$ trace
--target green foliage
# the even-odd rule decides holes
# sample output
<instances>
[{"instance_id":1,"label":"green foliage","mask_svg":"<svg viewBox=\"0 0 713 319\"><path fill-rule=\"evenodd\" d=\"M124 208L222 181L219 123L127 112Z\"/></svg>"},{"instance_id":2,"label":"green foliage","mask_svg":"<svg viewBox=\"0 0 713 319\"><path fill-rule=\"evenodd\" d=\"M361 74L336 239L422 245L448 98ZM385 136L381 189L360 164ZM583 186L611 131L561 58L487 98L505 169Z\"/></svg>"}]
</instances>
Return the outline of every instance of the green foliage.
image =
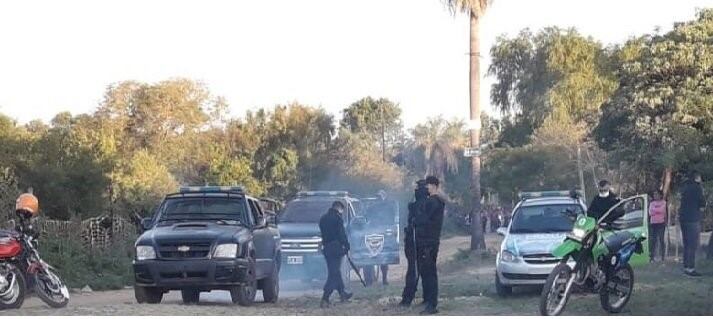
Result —
<instances>
[{"instance_id":1,"label":"green foliage","mask_svg":"<svg viewBox=\"0 0 713 319\"><path fill-rule=\"evenodd\" d=\"M174 178L165 166L146 150L142 150L135 153L131 159L113 178L117 187L116 192L119 197L119 202L127 211L136 213L143 212L144 216L156 203L162 199L165 194L177 191L178 186Z\"/></svg>"},{"instance_id":2,"label":"green foliage","mask_svg":"<svg viewBox=\"0 0 713 319\"><path fill-rule=\"evenodd\" d=\"M133 283L133 274L130 263L133 259L133 240L121 243L116 243L106 249L90 251L83 247L81 241L76 238L56 237L40 238L39 249L44 260L59 270L59 275L70 288L80 289L88 285L94 290L100 290L121 289Z\"/></svg>"},{"instance_id":3,"label":"green foliage","mask_svg":"<svg viewBox=\"0 0 713 319\"><path fill-rule=\"evenodd\" d=\"M713 85L713 44L710 40L713 36L713 8L699 11L696 21L677 24L672 31L663 35L647 35L628 42L620 51L619 88L609 102L603 106L601 120L593 133L602 148L615 154L618 159L631 162L642 169L661 171L665 167L676 169L704 168L702 164L711 162L713 151L710 147L713 143L713 93L710 89Z\"/></svg>"},{"instance_id":4,"label":"green foliage","mask_svg":"<svg viewBox=\"0 0 713 319\"><path fill-rule=\"evenodd\" d=\"M487 73L497 79L491 90L491 101L506 116L501 142L513 146L522 146L529 142L529 136L551 116L559 117L566 116L571 117L575 122L586 121L594 124L600 106L612 93L616 86L616 81L610 65L611 54L593 39L583 37L574 29L563 30L555 27L549 27L534 35L527 28L514 38L499 37L491 50L493 61Z\"/></svg>"},{"instance_id":5,"label":"green foliage","mask_svg":"<svg viewBox=\"0 0 713 319\"><path fill-rule=\"evenodd\" d=\"M385 146L382 143L382 134L388 154L388 158L391 158L394 147L402 142L403 136L403 127L400 117L402 112L399 106L393 102L385 98L374 99L371 97L366 97L355 102L342 111L343 115L341 122L341 127L346 129L353 133L362 133L367 134L370 140L377 141L380 148Z\"/></svg>"}]
</instances>

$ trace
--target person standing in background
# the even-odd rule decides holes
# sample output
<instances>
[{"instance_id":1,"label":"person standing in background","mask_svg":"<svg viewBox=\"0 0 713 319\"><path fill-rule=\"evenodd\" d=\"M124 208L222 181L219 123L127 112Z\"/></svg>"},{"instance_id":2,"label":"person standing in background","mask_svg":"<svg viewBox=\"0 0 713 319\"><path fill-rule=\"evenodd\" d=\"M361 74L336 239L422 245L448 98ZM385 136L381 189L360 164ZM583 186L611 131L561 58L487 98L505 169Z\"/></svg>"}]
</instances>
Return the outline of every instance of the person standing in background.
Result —
<instances>
[{"instance_id":1,"label":"person standing in background","mask_svg":"<svg viewBox=\"0 0 713 319\"><path fill-rule=\"evenodd\" d=\"M701 227L702 215L705 205L705 199L703 193L701 174L696 171L692 171L687 180L681 187L681 202L679 212L680 225L683 239L684 261L684 274L694 277L700 276L695 267L695 255L699 247Z\"/></svg>"},{"instance_id":2,"label":"person standing in background","mask_svg":"<svg viewBox=\"0 0 713 319\"><path fill-rule=\"evenodd\" d=\"M420 313L430 315L438 313L437 307L438 303L438 290L437 259L440 243L440 238L443 222L444 212L446 200L445 195L441 193L439 188L440 182L437 177L431 176L426 177L426 185L429 195L425 205L425 210L417 212L414 223L416 227L416 238L417 266L422 282L424 301L427 307Z\"/></svg>"},{"instance_id":3,"label":"person standing in background","mask_svg":"<svg viewBox=\"0 0 713 319\"><path fill-rule=\"evenodd\" d=\"M653 194L653 200L649 205L649 241L650 261L654 263L657 249L660 250L661 256L661 261L664 261L665 255L664 235L666 226L667 206L667 202L663 199L663 195L660 190L656 190Z\"/></svg>"}]
</instances>

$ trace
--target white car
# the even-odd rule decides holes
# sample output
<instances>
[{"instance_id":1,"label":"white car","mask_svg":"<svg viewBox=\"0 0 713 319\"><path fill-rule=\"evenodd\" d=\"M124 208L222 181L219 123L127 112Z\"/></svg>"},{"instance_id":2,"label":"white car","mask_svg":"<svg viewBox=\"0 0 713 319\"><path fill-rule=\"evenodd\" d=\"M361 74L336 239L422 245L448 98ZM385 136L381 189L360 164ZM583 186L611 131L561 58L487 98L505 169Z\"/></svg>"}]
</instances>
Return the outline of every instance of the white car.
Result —
<instances>
[{"instance_id":1,"label":"white car","mask_svg":"<svg viewBox=\"0 0 713 319\"><path fill-rule=\"evenodd\" d=\"M522 199L514 208L510 224L497 230L504 237L496 261L496 276L495 280L496 290L499 295L504 296L511 294L513 286L534 285L543 285L551 271L561 260L555 257L551 253L555 247L563 242L567 233L571 232L575 216L586 213L586 206L581 197L567 191L554 191L550 192L542 192L520 193Z\"/></svg>"}]
</instances>

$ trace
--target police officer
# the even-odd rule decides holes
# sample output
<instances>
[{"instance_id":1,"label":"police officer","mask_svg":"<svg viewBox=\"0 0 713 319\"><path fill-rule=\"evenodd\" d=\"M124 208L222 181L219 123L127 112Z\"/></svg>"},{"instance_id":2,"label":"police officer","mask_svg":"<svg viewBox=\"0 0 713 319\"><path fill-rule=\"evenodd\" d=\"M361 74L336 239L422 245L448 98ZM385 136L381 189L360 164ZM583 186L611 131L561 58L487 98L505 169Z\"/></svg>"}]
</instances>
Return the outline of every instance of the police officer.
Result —
<instances>
[{"instance_id":1,"label":"police officer","mask_svg":"<svg viewBox=\"0 0 713 319\"><path fill-rule=\"evenodd\" d=\"M617 194L613 193L611 190L611 184L606 180L601 180L598 185L599 186L599 190L598 194L594 197L588 209L587 214L590 217L592 217L598 220L602 217L613 207L618 204L620 200ZM607 217L607 221L612 221L619 217L620 214L618 212L614 212Z\"/></svg>"},{"instance_id":2,"label":"police officer","mask_svg":"<svg viewBox=\"0 0 713 319\"><path fill-rule=\"evenodd\" d=\"M440 242L440 236L444 217L445 201L445 197L440 192L438 178L429 175L426 179L426 186L429 194L423 210L417 210L414 221L416 238L416 247L418 272L421 276L424 299L426 306L421 314L435 314L439 311L437 310L438 296L438 283L436 263Z\"/></svg>"},{"instance_id":3,"label":"police officer","mask_svg":"<svg viewBox=\"0 0 713 319\"><path fill-rule=\"evenodd\" d=\"M340 201L334 201L330 210L320 218L319 226L322 238L323 248L323 253L326 260L328 273L327 280L324 286L323 296L319 307L325 308L329 307L329 299L333 291L337 290L343 303L352 297L352 293L346 292L341 275L341 267L343 259L350 249L342 217L342 213L345 209L345 205Z\"/></svg>"},{"instance_id":4,"label":"police officer","mask_svg":"<svg viewBox=\"0 0 713 319\"><path fill-rule=\"evenodd\" d=\"M414 226L416 211L425 209L425 204L428 194L425 180L416 181L417 187L414 192L415 201L408 204L408 223L404 230L405 237L404 244L405 255L407 259L407 269L405 286L402 293L402 299L399 305L404 307L410 306L415 296L417 289L419 275L418 275L416 263L416 250L415 252L416 240Z\"/></svg>"}]
</instances>

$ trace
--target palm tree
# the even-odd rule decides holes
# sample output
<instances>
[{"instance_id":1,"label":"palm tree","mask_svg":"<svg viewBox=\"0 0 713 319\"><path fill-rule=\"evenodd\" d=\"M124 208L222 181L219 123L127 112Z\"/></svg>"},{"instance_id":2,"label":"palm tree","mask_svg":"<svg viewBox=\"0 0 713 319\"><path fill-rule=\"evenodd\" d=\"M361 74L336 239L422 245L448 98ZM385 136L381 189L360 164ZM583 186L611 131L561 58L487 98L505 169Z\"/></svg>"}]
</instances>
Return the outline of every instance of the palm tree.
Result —
<instances>
[{"instance_id":1,"label":"palm tree","mask_svg":"<svg viewBox=\"0 0 713 319\"><path fill-rule=\"evenodd\" d=\"M446 0L446 4L451 10L454 13L459 11L469 15L470 19L470 72L469 76L470 86L470 116L473 123L470 133L470 139L471 147L480 148L480 130L481 126L480 119L479 91L480 87L479 51L479 23L489 5L492 0ZM479 222L481 213L480 201L481 197L480 178L481 162L480 155L476 154L472 159L471 186L473 193L473 208L471 214L471 250L485 249L485 242L481 227Z\"/></svg>"},{"instance_id":2,"label":"palm tree","mask_svg":"<svg viewBox=\"0 0 713 319\"><path fill-rule=\"evenodd\" d=\"M419 124L411 131L414 138L414 148L420 150L423 156L423 162L425 165L425 174L437 176L442 182L445 178L446 172L458 173L458 161L459 153L466 144L466 138L464 134L464 123L458 120L450 121L446 121L441 117L429 119L425 124Z\"/></svg>"}]
</instances>

